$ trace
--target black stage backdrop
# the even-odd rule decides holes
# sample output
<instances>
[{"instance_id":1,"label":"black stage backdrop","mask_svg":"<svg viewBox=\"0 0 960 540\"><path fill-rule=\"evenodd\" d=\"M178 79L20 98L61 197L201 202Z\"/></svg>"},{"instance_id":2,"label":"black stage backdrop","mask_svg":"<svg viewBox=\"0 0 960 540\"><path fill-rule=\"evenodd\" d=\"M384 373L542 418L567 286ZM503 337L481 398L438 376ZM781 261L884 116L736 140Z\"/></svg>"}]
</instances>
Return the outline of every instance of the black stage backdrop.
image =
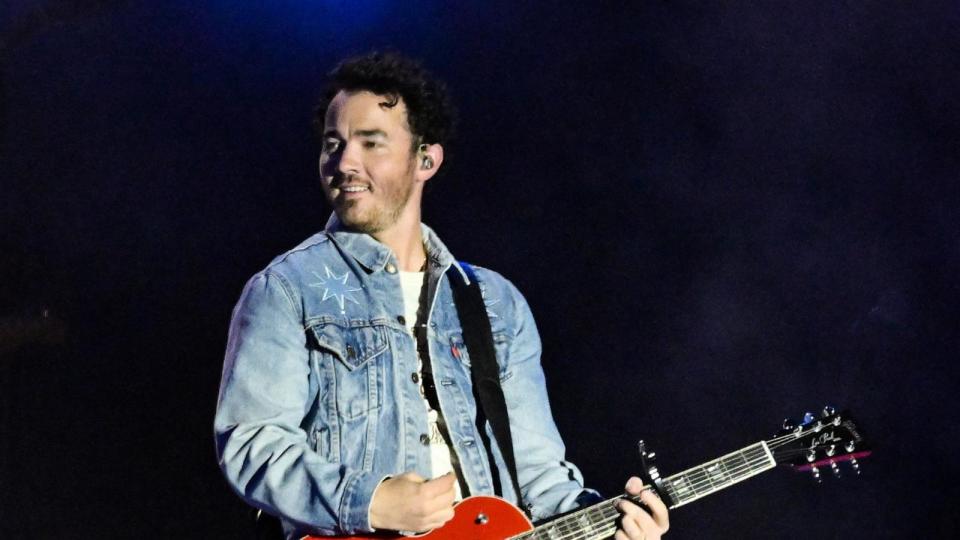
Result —
<instances>
[{"instance_id":1,"label":"black stage backdrop","mask_svg":"<svg viewBox=\"0 0 960 540\"><path fill-rule=\"evenodd\" d=\"M958 412L958 320L960 120L960 4L953 2L588 3L323 1L249 2L11 1L0 3L0 210L3 423L0 537L14 538L248 538L246 509L221 478L215 462L211 428L229 314L246 278L323 225L328 211L319 190L310 118L325 73L343 56L389 46L419 58L450 83L461 110L460 137L426 199L426 218L460 258L500 270L525 293L538 320L553 407L571 459L580 464L590 484L613 496L637 465L636 439L655 445L663 472L674 472L773 434L783 418L831 404L852 409L876 447L863 472L816 486L809 476L777 470L673 512L671 539L956 537Z\"/></svg>"}]
</instances>

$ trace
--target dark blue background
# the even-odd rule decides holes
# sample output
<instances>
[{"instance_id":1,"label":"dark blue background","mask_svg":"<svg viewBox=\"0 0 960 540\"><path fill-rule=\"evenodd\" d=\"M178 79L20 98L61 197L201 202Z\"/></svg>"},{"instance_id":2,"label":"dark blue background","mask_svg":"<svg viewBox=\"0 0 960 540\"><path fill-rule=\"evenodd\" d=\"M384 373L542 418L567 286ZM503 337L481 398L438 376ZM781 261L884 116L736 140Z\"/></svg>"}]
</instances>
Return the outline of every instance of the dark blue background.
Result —
<instances>
[{"instance_id":1,"label":"dark blue background","mask_svg":"<svg viewBox=\"0 0 960 540\"><path fill-rule=\"evenodd\" d=\"M236 538L249 532L246 509L221 478L215 464L211 428L229 313L246 278L323 225L328 211L319 190L310 118L326 72L343 56L389 46L420 58L449 83L461 110L460 136L426 200L426 218L460 258L500 270L524 291L539 321L554 410L571 459L580 464L590 484L613 496L638 465L634 442L643 437L659 450L661 470L672 473L773 434L782 419L830 403L852 409L877 449L860 476L815 486L809 477L775 471L673 512L670 539L956 537L958 412L960 204L960 8L956 2L599 3L316 1L284 2L62 1L0 3L1 312L8 327L49 310L47 338L3 346L4 448L0 529L4 538Z\"/></svg>"}]
</instances>

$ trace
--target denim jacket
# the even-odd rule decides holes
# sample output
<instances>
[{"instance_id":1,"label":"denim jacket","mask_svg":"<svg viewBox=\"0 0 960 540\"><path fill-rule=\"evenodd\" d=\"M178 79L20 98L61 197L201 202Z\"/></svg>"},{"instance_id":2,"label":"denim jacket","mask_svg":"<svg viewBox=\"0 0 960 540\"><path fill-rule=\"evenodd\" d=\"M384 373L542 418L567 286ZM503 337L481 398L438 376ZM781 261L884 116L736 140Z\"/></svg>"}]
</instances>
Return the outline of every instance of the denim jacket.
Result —
<instances>
[{"instance_id":1,"label":"denim jacket","mask_svg":"<svg viewBox=\"0 0 960 540\"><path fill-rule=\"evenodd\" d=\"M282 518L288 538L308 534L357 534L371 531L368 513L373 491L384 478L411 470L428 479L431 470L426 411L414 375L418 370L415 338L406 330L397 261L390 250L368 235L343 230L333 215L327 228L278 258L249 280L233 313L215 420L216 450L221 468L232 488L250 504ZM598 499L596 492L584 489L580 470L564 459L564 448L550 411L540 360L540 340L530 310L518 290L498 273L476 267L490 319L508 412L523 503L538 520ZM476 420L477 412L471 386L469 352L465 349L446 271L457 262L430 228L421 226L428 257L428 339L438 397L460 468L472 495L493 494L493 474ZM506 500L517 501L499 449L493 444L492 452ZM487 423L486 439L495 441Z\"/></svg>"}]
</instances>

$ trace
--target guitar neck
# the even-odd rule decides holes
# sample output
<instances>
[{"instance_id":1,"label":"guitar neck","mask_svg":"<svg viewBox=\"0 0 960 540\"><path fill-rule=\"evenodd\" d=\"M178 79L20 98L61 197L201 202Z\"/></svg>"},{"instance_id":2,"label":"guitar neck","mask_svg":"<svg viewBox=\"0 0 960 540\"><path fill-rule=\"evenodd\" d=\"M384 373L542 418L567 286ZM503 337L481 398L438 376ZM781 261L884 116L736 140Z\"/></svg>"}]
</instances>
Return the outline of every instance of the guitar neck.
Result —
<instances>
[{"instance_id":1,"label":"guitar neck","mask_svg":"<svg viewBox=\"0 0 960 540\"><path fill-rule=\"evenodd\" d=\"M662 485L672 502L670 509L675 508L711 494L765 471L775 467L776 463L765 442L762 441L664 479ZM614 504L620 496L577 511L537 527L531 531L512 537L511 540L549 540L559 538L566 540L593 540L610 537L616 530L616 519L620 516Z\"/></svg>"},{"instance_id":2,"label":"guitar neck","mask_svg":"<svg viewBox=\"0 0 960 540\"><path fill-rule=\"evenodd\" d=\"M765 442L762 441L711 461L666 478L663 482L663 486L673 503L670 508L675 508L711 494L775 467L776 462Z\"/></svg>"}]
</instances>

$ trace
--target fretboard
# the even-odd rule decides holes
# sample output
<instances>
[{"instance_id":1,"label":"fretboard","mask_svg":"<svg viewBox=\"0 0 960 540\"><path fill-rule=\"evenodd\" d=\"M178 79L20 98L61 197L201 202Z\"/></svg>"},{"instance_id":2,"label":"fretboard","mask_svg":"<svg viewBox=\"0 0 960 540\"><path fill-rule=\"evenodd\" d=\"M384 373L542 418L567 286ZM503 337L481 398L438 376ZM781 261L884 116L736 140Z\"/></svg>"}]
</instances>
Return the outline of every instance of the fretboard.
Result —
<instances>
[{"instance_id":1,"label":"fretboard","mask_svg":"<svg viewBox=\"0 0 960 540\"><path fill-rule=\"evenodd\" d=\"M664 487L673 502L670 508L675 508L711 494L776 466L776 463L765 442L759 442L711 461L666 478L663 482Z\"/></svg>"},{"instance_id":2,"label":"fretboard","mask_svg":"<svg viewBox=\"0 0 960 540\"><path fill-rule=\"evenodd\" d=\"M765 442L760 442L664 479L663 487L673 502L669 508L675 508L711 494L774 467L776 463ZM614 504L620 497L616 497L567 515L537 527L533 530L513 537L509 540L596 540L612 536L616 529L616 520L620 515Z\"/></svg>"}]
</instances>

